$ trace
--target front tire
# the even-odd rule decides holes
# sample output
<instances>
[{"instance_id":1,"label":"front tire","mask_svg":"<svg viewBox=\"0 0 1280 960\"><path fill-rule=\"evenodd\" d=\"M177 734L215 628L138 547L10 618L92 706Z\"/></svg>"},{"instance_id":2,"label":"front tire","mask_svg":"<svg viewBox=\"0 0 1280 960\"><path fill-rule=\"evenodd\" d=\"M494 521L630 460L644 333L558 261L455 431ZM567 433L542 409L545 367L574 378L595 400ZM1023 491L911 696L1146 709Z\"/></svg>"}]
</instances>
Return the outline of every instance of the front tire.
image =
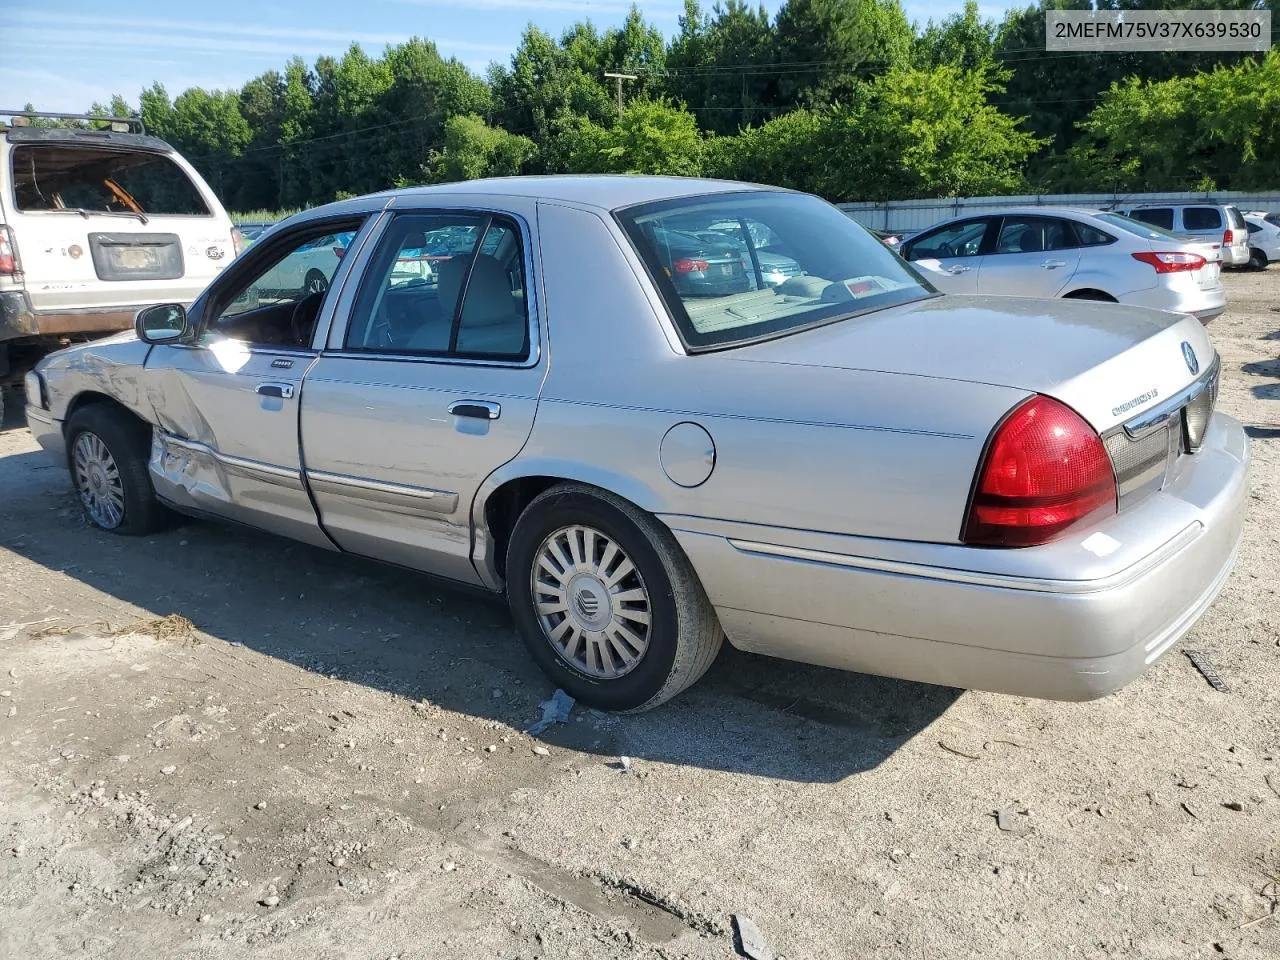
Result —
<instances>
[{"instance_id":1,"label":"front tire","mask_svg":"<svg viewBox=\"0 0 1280 960\"><path fill-rule=\"evenodd\" d=\"M66 429L68 460L73 484L88 522L99 529L123 535L140 535L153 532L162 526L170 513L156 500L148 468L151 440L149 427L129 414L100 404L80 408L69 420Z\"/></svg>"},{"instance_id":2,"label":"front tire","mask_svg":"<svg viewBox=\"0 0 1280 960\"><path fill-rule=\"evenodd\" d=\"M715 612L688 560L670 532L655 519L614 494L576 484L560 484L536 497L520 516L511 535L506 562L507 590L513 618L532 657L554 683L585 704L609 711L636 712L650 709L677 695L703 675L721 648L723 634Z\"/></svg>"}]
</instances>

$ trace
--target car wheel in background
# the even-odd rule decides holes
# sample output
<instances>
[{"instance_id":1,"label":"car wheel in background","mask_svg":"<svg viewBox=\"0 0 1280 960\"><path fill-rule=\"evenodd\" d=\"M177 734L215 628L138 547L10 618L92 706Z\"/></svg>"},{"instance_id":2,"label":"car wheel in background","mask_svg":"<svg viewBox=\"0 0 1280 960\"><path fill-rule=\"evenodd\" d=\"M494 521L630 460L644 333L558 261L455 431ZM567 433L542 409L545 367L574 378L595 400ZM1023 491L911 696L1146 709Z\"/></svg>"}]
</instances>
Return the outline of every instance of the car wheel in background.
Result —
<instances>
[{"instance_id":1,"label":"car wheel in background","mask_svg":"<svg viewBox=\"0 0 1280 960\"><path fill-rule=\"evenodd\" d=\"M92 404L75 412L69 420L66 429L68 461L73 483L87 520L95 526L114 533L135 535L150 533L162 526L171 513L156 500L148 469L151 441L150 428L129 414L102 404Z\"/></svg>"},{"instance_id":2,"label":"car wheel in background","mask_svg":"<svg viewBox=\"0 0 1280 960\"><path fill-rule=\"evenodd\" d=\"M329 283L328 279L323 272L318 269L312 268L306 274L304 280L304 289L307 294L323 293L328 290Z\"/></svg>"},{"instance_id":3,"label":"car wheel in background","mask_svg":"<svg viewBox=\"0 0 1280 960\"><path fill-rule=\"evenodd\" d=\"M518 519L509 542L506 566L508 600L516 623L533 658L559 687L590 706L613 711L642 711L661 704L694 683L714 661L724 636L713 608L689 562L670 531L634 505L605 491L576 484L561 484L534 498Z\"/></svg>"},{"instance_id":4,"label":"car wheel in background","mask_svg":"<svg viewBox=\"0 0 1280 960\"><path fill-rule=\"evenodd\" d=\"M1250 254L1250 268L1257 270L1262 270L1267 268L1269 262L1265 253L1259 249L1251 249Z\"/></svg>"}]
</instances>

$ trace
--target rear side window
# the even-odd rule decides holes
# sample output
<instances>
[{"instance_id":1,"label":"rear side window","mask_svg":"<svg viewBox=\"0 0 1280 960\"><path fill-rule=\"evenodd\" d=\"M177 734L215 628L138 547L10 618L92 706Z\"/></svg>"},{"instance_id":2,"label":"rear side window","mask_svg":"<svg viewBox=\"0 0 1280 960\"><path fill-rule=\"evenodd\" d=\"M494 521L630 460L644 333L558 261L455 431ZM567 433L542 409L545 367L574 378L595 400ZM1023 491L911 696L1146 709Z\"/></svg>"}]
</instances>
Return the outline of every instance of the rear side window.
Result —
<instances>
[{"instance_id":1,"label":"rear side window","mask_svg":"<svg viewBox=\"0 0 1280 960\"><path fill-rule=\"evenodd\" d=\"M1174 215L1172 208L1149 208L1145 209L1138 209L1131 212L1130 218L1156 226L1166 230L1173 230Z\"/></svg>"},{"instance_id":2,"label":"rear side window","mask_svg":"<svg viewBox=\"0 0 1280 960\"><path fill-rule=\"evenodd\" d=\"M1264 218L1267 222L1280 227L1280 213L1268 213Z\"/></svg>"},{"instance_id":3,"label":"rear side window","mask_svg":"<svg viewBox=\"0 0 1280 960\"><path fill-rule=\"evenodd\" d=\"M1251 222L1246 222L1246 228L1249 234L1259 233L1263 229L1258 225Z\"/></svg>"},{"instance_id":4,"label":"rear side window","mask_svg":"<svg viewBox=\"0 0 1280 960\"><path fill-rule=\"evenodd\" d=\"M1073 222L1072 226L1076 235L1079 246L1090 246L1105 245L1116 241L1114 237L1097 228L1083 222Z\"/></svg>"},{"instance_id":5,"label":"rear side window","mask_svg":"<svg viewBox=\"0 0 1280 960\"><path fill-rule=\"evenodd\" d=\"M160 153L63 144L33 144L14 147L12 154L13 188L15 208L20 212L61 211L107 214L209 216L212 212L186 173L169 157Z\"/></svg>"},{"instance_id":6,"label":"rear side window","mask_svg":"<svg viewBox=\"0 0 1280 960\"><path fill-rule=\"evenodd\" d=\"M1188 207L1183 210L1184 227L1188 230L1208 230L1221 228L1223 224L1220 211L1213 207Z\"/></svg>"}]
</instances>

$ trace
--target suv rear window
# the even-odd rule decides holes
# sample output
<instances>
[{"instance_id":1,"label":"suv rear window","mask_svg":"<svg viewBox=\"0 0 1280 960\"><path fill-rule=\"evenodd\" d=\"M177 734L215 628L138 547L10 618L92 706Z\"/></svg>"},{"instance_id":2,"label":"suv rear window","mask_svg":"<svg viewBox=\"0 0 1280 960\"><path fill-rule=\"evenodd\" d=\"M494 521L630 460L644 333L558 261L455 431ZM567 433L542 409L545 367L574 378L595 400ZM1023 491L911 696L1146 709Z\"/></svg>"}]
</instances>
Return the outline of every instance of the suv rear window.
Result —
<instances>
[{"instance_id":1,"label":"suv rear window","mask_svg":"<svg viewBox=\"0 0 1280 960\"><path fill-rule=\"evenodd\" d=\"M1173 208L1149 208L1147 209L1139 209L1131 211L1130 218L1148 223L1166 230L1173 230Z\"/></svg>"},{"instance_id":2,"label":"suv rear window","mask_svg":"<svg viewBox=\"0 0 1280 960\"><path fill-rule=\"evenodd\" d=\"M13 189L16 209L21 212L64 210L100 214L209 216L211 212L189 177L170 157L160 153L63 144L19 145L12 150Z\"/></svg>"},{"instance_id":3,"label":"suv rear window","mask_svg":"<svg viewBox=\"0 0 1280 960\"><path fill-rule=\"evenodd\" d=\"M859 224L824 201L802 194L763 191L686 197L618 210L616 216L647 268L690 351L735 346L929 297L937 293L923 278Z\"/></svg>"},{"instance_id":4,"label":"suv rear window","mask_svg":"<svg viewBox=\"0 0 1280 960\"><path fill-rule=\"evenodd\" d=\"M1242 214L1239 209L1233 206L1229 206L1225 208L1226 210L1232 227L1236 229L1244 228L1246 223Z\"/></svg>"},{"instance_id":5,"label":"suv rear window","mask_svg":"<svg viewBox=\"0 0 1280 960\"><path fill-rule=\"evenodd\" d=\"M1218 209L1211 207L1185 207L1183 213L1184 227L1188 230L1203 230L1218 229L1222 227L1222 218Z\"/></svg>"}]
</instances>

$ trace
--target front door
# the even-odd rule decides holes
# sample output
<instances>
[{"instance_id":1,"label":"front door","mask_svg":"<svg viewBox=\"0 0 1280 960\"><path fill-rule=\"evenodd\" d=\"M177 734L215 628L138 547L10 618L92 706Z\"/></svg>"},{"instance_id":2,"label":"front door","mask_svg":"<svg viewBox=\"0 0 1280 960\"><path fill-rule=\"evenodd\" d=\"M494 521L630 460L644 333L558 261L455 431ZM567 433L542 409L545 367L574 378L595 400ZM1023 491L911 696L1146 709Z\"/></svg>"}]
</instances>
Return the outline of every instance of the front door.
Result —
<instances>
[{"instance_id":1,"label":"front door","mask_svg":"<svg viewBox=\"0 0 1280 960\"><path fill-rule=\"evenodd\" d=\"M526 224L534 221L534 210L516 205L502 212L464 210L398 213L355 267L363 277L345 318L336 316L328 347L308 370L303 385L301 433L305 473L326 531L341 548L465 582L481 582L471 562L471 507L478 487L491 472L517 455L531 431L545 366L541 356L532 279L532 238Z\"/></svg>"},{"instance_id":2,"label":"front door","mask_svg":"<svg viewBox=\"0 0 1280 960\"><path fill-rule=\"evenodd\" d=\"M1041 298L1054 298L1061 292L1079 265L1081 252L1071 225L1060 218L1036 216L1006 216L1002 220L994 248L983 257L978 276L978 290L984 294Z\"/></svg>"},{"instance_id":3,"label":"front door","mask_svg":"<svg viewBox=\"0 0 1280 960\"><path fill-rule=\"evenodd\" d=\"M952 294L976 294L982 248L988 225L988 218L976 218L948 224L912 240L907 244L903 256L914 264L940 292Z\"/></svg>"},{"instance_id":4,"label":"front door","mask_svg":"<svg viewBox=\"0 0 1280 960\"><path fill-rule=\"evenodd\" d=\"M239 521L320 546L333 547L320 528L302 479L298 437L298 411L304 374L319 352L313 341L315 328L328 300L330 287L340 284L340 256L316 257L316 234L333 235L333 224L320 224L288 232L239 262L200 306L200 337L191 345L156 345L148 356L146 378L160 426L154 435L150 468L157 495L175 505ZM360 222L342 223L344 243L354 236ZM294 285L282 283L287 277L297 277Z\"/></svg>"}]
</instances>

